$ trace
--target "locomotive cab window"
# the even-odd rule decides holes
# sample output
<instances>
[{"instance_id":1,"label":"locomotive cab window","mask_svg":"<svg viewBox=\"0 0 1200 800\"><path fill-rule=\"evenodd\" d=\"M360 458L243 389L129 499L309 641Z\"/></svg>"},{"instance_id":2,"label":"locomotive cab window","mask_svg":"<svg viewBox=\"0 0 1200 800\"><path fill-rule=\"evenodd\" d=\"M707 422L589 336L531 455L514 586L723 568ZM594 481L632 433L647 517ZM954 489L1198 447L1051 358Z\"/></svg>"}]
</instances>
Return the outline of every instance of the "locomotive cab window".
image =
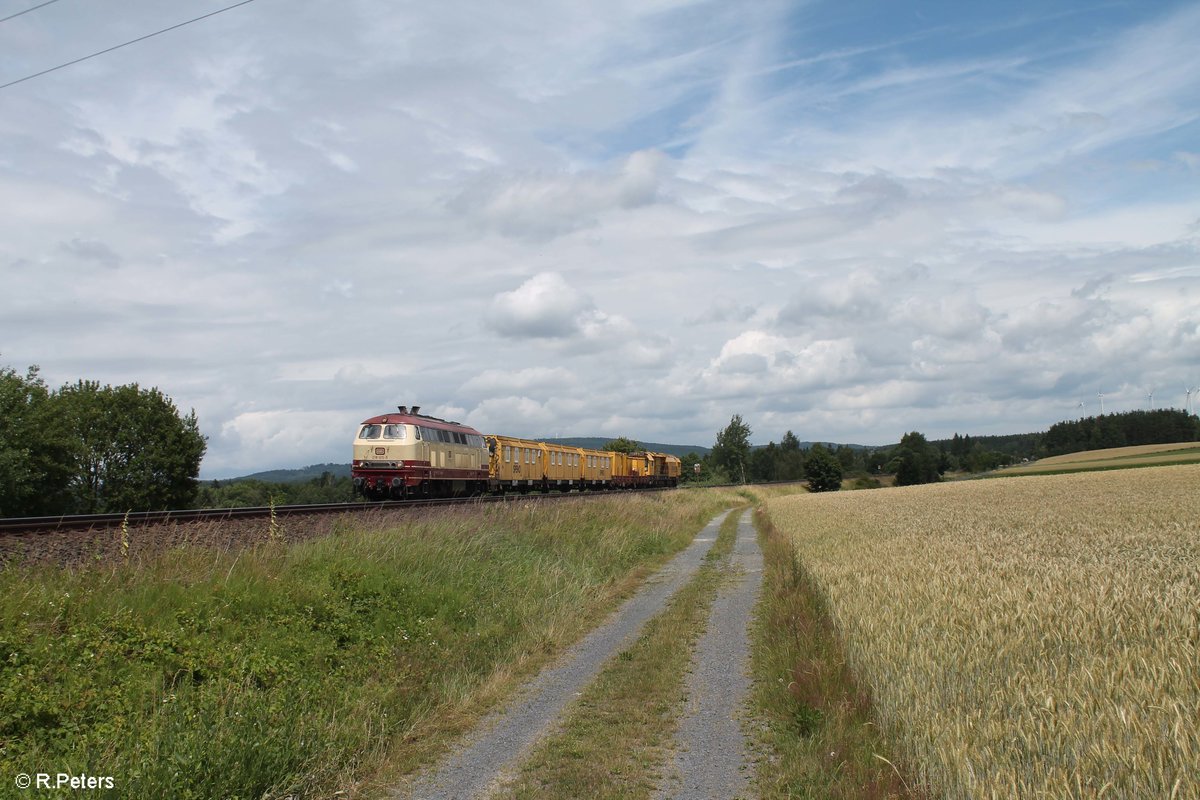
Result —
<instances>
[{"instance_id":1,"label":"locomotive cab window","mask_svg":"<svg viewBox=\"0 0 1200 800\"><path fill-rule=\"evenodd\" d=\"M402 440L406 439L406 426L401 424L390 424L383 427L383 438L389 439Z\"/></svg>"},{"instance_id":2,"label":"locomotive cab window","mask_svg":"<svg viewBox=\"0 0 1200 800\"><path fill-rule=\"evenodd\" d=\"M382 426L374 424L369 425L364 425L360 432L359 437L363 439L376 439L380 437L382 430Z\"/></svg>"}]
</instances>

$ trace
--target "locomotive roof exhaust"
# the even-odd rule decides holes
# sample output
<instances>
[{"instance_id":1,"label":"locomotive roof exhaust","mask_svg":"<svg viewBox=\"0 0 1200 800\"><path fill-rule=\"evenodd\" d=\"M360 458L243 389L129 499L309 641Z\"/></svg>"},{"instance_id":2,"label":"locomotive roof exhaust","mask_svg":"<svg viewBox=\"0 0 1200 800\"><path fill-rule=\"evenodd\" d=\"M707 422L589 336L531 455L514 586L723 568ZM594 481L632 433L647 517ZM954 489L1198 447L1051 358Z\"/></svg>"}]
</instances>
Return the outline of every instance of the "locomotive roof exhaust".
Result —
<instances>
[{"instance_id":1,"label":"locomotive roof exhaust","mask_svg":"<svg viewBox=\"0 0 1200 800\"><path fill-rule=\"evenodd\" d=\"M398 409L401 414L407 414L408 412L407 407L403 405L398 405Z\"/></svg>"},{"instance_id":2,"label":"locomotive roof exhaust","mask_svg":"<svg viewBox=\"0 0 1200 800\"><path fill-rule=\"evenodd\" d=\"M419 415L419 412L421 407L418 405L414 405L411 410L411 414L415 415Z\"/></svg>"},{"instance_id":3,"label":"locomotive roof exhaust","mask_svg":"<svg viewBox=\"0 0 1200 800\"><path fill-rule=\"evenodd\" d=\"M407 406L399 405L398 409L401 414L410 414L415 416L419 415L419 412L421 407L417 405L412 406L411 411L409 410Z\"/></svg>"}]
</instances>

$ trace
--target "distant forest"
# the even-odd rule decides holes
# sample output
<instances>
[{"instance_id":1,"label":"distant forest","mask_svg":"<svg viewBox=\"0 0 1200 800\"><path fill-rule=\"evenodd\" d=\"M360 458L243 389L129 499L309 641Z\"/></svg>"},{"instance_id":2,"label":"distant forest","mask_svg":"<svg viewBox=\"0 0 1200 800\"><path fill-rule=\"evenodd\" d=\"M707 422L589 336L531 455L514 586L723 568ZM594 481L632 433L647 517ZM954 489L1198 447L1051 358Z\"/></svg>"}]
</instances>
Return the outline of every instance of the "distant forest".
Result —
<instances>
[{"instance_id":1,"label":"distant forest","mask_svg":"<svg viewBox=\"0 0 1200 800\"><path fill-rule=\"evenodd\" d=\"M988 456L991 461L1005 456L1010 462L1054 456L1083 451L1118 447L1192 441L1200 441L1200 417L1178 409L1162 409L1109 414L1055 423L1045 432L997 436L955 436L951 439L936 440L931 443L960 460L970 460L971 454Z\"/></svg>"}]
</instances>

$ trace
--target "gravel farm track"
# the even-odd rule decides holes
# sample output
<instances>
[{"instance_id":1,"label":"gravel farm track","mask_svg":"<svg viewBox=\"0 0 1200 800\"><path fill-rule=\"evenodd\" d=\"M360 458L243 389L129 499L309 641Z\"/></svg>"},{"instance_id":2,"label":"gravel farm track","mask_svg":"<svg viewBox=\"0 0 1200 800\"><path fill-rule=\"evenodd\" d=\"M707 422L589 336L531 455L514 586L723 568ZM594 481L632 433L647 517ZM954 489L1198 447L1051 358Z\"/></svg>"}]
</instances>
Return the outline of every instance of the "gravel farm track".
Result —
<instances>
[{"instance_id":1,"label":"gravel farm track","mask_svg":"<svg viewBox=\"0 0 1200 800\"><path fill-rule=\"evenodd\" d=\"M409 784L396 787L391 796L397 800L443 800L490 797L507 782L531 749L558 726L570 704L610 660L637 638L648 619L663 611L677 591L695 575L730 510L719 515L697 534L690 545L651 578L604 623L521 689L507 707L487 718L444 760ZM683 717L674 741L674 759L654 797L675 800L730 799L749 795L754 760L743 732L749 687L749 628L751 612L761 587L762 560L749 510L740 512L735 552L723 565L725 581L709 615L707 631L694 652Z\"/></svg>"}]
</instances>

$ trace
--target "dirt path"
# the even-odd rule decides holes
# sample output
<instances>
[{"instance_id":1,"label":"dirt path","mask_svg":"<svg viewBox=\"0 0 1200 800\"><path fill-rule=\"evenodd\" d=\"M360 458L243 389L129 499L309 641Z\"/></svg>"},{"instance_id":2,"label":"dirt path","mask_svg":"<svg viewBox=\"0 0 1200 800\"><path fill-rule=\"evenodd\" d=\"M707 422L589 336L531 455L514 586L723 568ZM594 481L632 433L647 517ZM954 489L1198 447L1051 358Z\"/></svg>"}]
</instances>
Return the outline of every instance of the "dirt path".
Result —
<instances>
[{"instance_id":1,"label":"dirt path","mask_svg":"<svg viewBox=\"0 0 1200 800\"><path fill-rule=\"evenodd\" d=\"M763 562L750 512L746 510L738 522L738 536L729 567L731 578L714 601L705 634L696 647L687 684L687 703L675 739L674 775L670 775L659 797L687 800L706 798L727 799L750 796L751 760L741 721L750 688L749 633L751 614L761 589Z\"/></svg>"},{"instance_id":2,"label":"dirt path","mask_svg":"<svg viewBox=\"0 0 1200 800\"><path fill-rule=\"evenodd\" d=\"M565 654L559 665L542 673L522 689L507 709L488 718L464 744L434 771L419 777L412 786L397 787L392 796L398 798L418 798L432 800L486 797L518 763L537 741L550 731L568 703L597 675L604 663L637 637L645 622L663 609L668 599L696 573L704 557L715 541L728 511L719 515L702 530L688 547L654 576L603 625L592 632Z\"/></svg>"}]
</instances>

